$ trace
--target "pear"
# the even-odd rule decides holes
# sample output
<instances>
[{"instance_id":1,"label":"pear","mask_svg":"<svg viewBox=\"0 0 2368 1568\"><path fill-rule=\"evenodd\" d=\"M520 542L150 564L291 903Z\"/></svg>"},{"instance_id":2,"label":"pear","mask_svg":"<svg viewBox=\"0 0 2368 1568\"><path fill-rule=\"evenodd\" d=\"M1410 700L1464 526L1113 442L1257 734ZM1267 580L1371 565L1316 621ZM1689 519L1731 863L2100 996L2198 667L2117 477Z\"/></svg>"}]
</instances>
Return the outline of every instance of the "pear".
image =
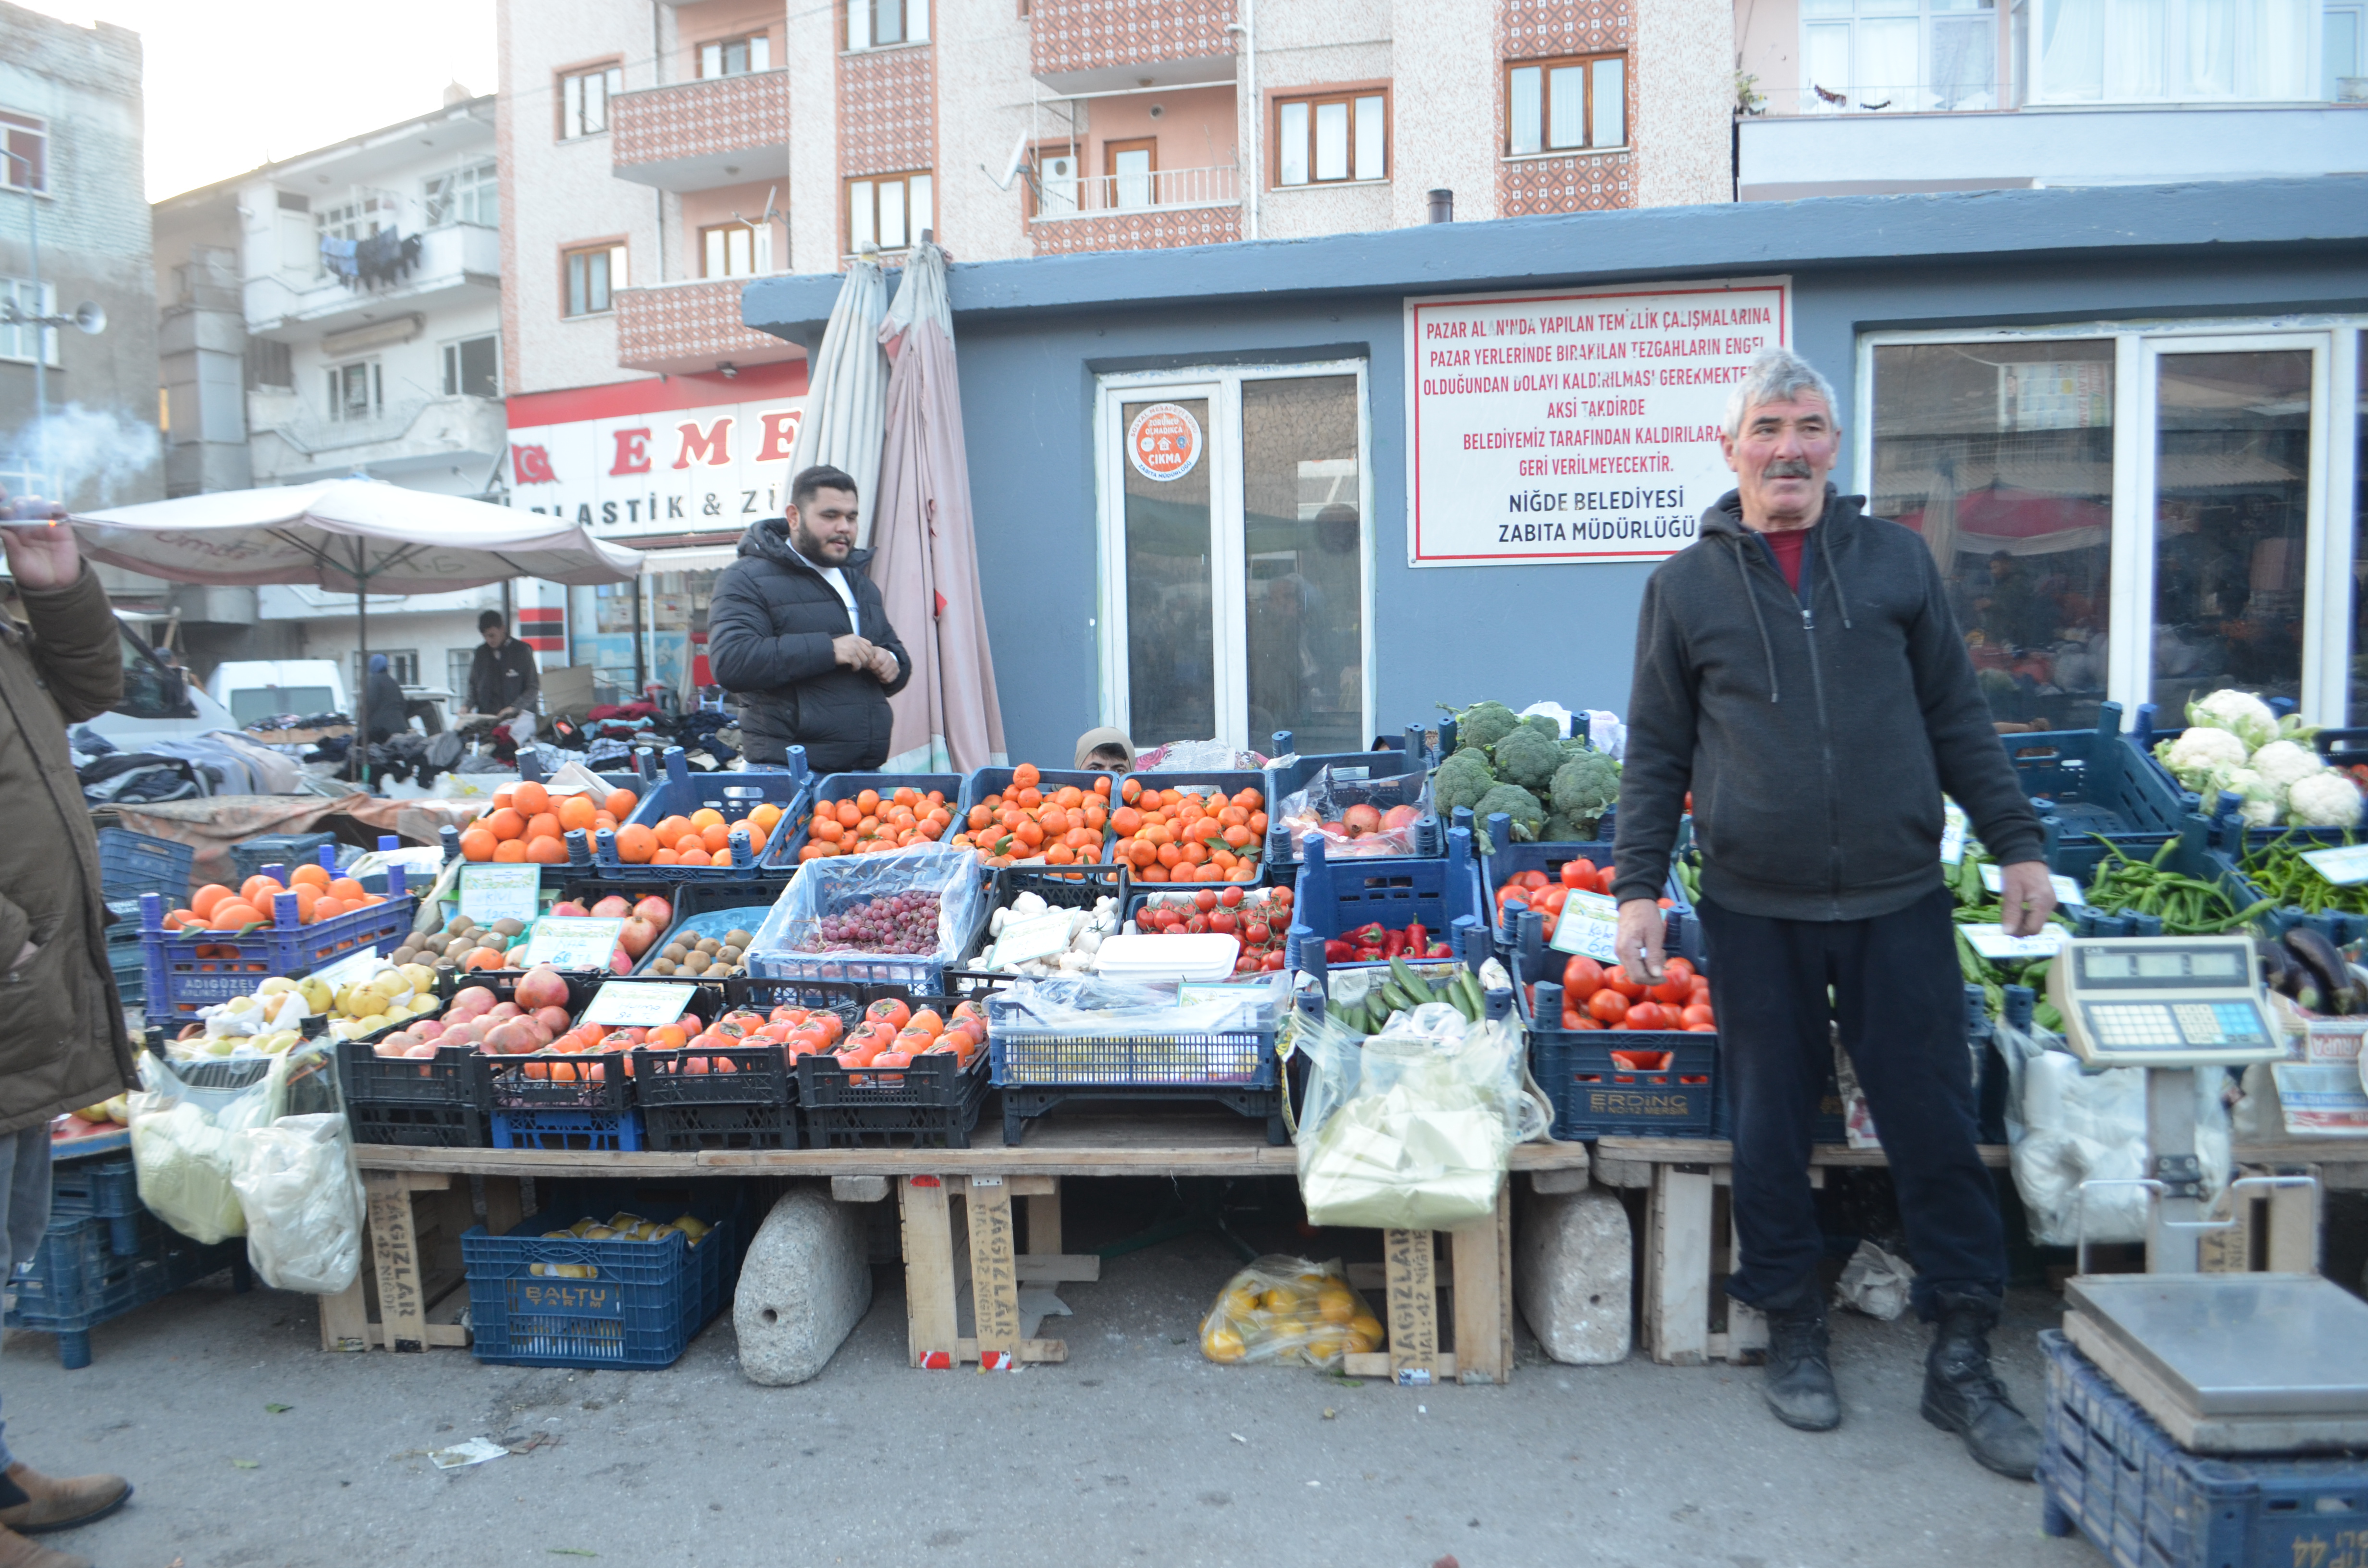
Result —
<instances>
[{"instance_id":1,"label":"pear","mask_svg":"<svg viewBox=\"0 0 2368 1568\"><path fill-rule=\"evenodd\" d=\"M271 995L299 990L298 983L283 977L274 976L262 981L256 989L259 995Z\"/></svg>"},{"instance_id":2,"label":"pear","mask_svg":"<svg viewBox=\"0 0 2368 1568\"><path fill-rule=\"evenodd\" d=\"M317 976L309 976L299 982L299 989L303 995L309 1008L315 1013L327 1013L335 1000L334 991L325 980Z\"/></svg>"}]
</instances>

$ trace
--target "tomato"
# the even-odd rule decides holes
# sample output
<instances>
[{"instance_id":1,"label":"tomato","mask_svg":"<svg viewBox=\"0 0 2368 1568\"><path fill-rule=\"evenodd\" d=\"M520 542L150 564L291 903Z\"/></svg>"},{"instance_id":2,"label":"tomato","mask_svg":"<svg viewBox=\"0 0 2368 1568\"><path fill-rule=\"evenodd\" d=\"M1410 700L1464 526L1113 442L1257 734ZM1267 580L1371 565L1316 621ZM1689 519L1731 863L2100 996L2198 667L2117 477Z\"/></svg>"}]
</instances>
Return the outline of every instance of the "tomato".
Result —
<instances>
[{"instance_id":1,"label":"tomato","mask_svg":"<svg viewBox=\"0 0 2368 1568\"><path fill-rule=\"evenodd\" d=\"M1641 1001L1631 1005L1623 1019L1631 1028L1641 1030L1661 1029L1668 1027L1662 1007L1654 1002Z\"/></svg>"},{"instance_id":2,"label":"tomato","mask_svg":"<svg viewBox=\"0 0 2368 1568\"><path fill-rule=\"evenodd\" d=\"M1692 963L1684 958L1672 956L1665 961L1665 972L1671 980L1681 980L1691 983L1698 978L1698 972Z\"/></svg>"},{"instance_id":3,"label":"tomato","mask_svg":"<svg viewBox=\"0 0 2368 1568\"><path fill-rule=\"evenodd\" d=\"M1195 907L1203 914L1215 909L1218 904L1218 895L1216 891L1203 889L1192 894Z\"/></svg>"},{"instance_id":4,"label":"tomato","mask_svg":"<svg viewBox=\"0 0 2368 1568\"><path fill-rule=\"evenodd\" d=\"M1227 909L1238 908L1244 898L1244 891L1237 887L1229 887L1218 892L1218 902Z\"/></svg>"},{"instance_id":5,"label":"tomato","mask_svg":"<svg viewBox=\"0 0 2368 1568\"><path fill-rule=\"evenodd\" d=\"M1596 960L1581 955L1574 955L1566 960L1561 981L1565 992L1565 1000L1575 1006L1603 987L1603 968Z\"/></svg>"},{"instance_id":6,"label":"tomato","mask_svg":"<svg viewBox=\"0 0 2368 1568\"><path fill-rule=\"evenodd\" d=\"M1527 906L1526 890L1514 881L1508 881L1497 892L1495 902L1500 910L1508 902L1519 902Z\"/></svg>"},{"instance_id":7,"label":"tomato","mask_svg":"<svg viewBox=\"0 0 2368 1568\"><path fill-rule=\"evenodd\" d=\"M1616 873L1616 867L1605 867L1597 875L1597 891L1608 895L1612 892Z\"/></svg>"},{"instance_id":8,"label":"tomato","mask_svg":"<svg viewBox=\"0 0 2368 1568\"><path fill-rule=\"evenodd\" d=\"M1648 994L1653 1001L1668 1006L1681 1007L1691 996L1691 985L1684 981L1671 977L1649 988Z\"/></svg>"},{"instance_id":9,"label":"tomato","mask_svg":"<svg viewBox=\"0 0 2368 1568\"><path fill-rule=\"evenodd\" d=\"M1543 870L1532 869L1520 874L1519 881L1523 887L1533 890L1542 890L1549 885L1549 880Z\"/></svg>"},{"instance_id":10,"label":"tomato","mask_svg":"<svg viewBox=\"0 0 2368 1568\"><path fill-rule=\"evenodd\" d=\"M1645 987L1630 977L1623 967L1614 965L1603 972L1603 984L1620 994L1632 1002L1645 994Z\"/></svg>"},{"instance_id":11,"label":"tomato","mask_svg":"<svg viewBox=\"0 0 2368 1568\"><path fill-rule=\"evenodd\" d=\"M1592 1017L1603 1023L1615 1023L1625 1017L1629 1010L1628 999L1616 991L1607 987L1594 993L1587 1001L1586 1009Z\"/></svg>"},{"instance_id":12,"label":"tomato","mask_svg":"<svg viewBox=\"0 0 2368 1568\"><path fill-rule=\"evenodd\" d=\"M1243 927L1241 935L1245 943L1252 948L1261 946L1269 941L1271 935L1270 928L1265 922L1251 918Z\"/></svg>"},{"instance_id":13,"label":"tomato","mask_svg":"<svg viewBox=\"0 0 2368 1568\"><path fill-rule=\"evenodd\" d=\"M1714 1016L1712 1008L1706 1006L1690 1005L1683 1008L1680 1014L1680 1027L1690 1028L1699 1026L1707 1026L1714 1028Z\"/></svg>"},{"instance_id":14,"label":"tomato","mask_svg":"<svg viewBox=\"0 0 2368 1568\"><path fill-rule=\"evenodd\" d=\"M1569 892L1573 890L1558 885L1546 889L1539 902L1539 906L1550 914L1558 915L1564 910Z\"/></svg>"},{"instance_id":15,"label":"tomato","mask_svg":"<svg viewBox=\"0 0 2368 1568\"><path fill-rule=\"evenodd\" d=\"M1565 889L1592 891L1599 871L1590 859L1582 858L1566 862L1561 869L1560 881Z\"/></svg>"}]
</instances>

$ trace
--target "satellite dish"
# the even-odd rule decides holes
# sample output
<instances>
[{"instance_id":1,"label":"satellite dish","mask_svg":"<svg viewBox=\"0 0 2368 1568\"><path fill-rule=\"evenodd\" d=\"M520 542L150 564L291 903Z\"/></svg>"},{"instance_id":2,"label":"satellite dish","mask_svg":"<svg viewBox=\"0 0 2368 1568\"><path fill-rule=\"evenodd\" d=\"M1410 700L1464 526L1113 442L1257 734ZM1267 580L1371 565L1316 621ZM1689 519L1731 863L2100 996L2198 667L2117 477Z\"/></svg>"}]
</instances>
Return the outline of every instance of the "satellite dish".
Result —
<instances>
[{"instance_id":1,"label":"satellite dish","mask_svg":"<svg viewBox=\"0 0 2368 1568\"><path fill-rule=\"evenodd\" d=\"M74 318L74 324L85 334L94 335L103 333L107 325L107 316L103 308L96 302L85 301L77 307Z\"/></svg>"},{"instance_id":2,"label":"satellite dish","mask_svg":"<svg viewBox=\"0 0 2368 1568\"><path fill-rule=\"evenodd\" d=\"M1018 137L1005 170L1000 176L992 176L998 189L1008 189L1025 166L1029 138L1027 131L1023 130Z\"/></svg>"}]
</instances>

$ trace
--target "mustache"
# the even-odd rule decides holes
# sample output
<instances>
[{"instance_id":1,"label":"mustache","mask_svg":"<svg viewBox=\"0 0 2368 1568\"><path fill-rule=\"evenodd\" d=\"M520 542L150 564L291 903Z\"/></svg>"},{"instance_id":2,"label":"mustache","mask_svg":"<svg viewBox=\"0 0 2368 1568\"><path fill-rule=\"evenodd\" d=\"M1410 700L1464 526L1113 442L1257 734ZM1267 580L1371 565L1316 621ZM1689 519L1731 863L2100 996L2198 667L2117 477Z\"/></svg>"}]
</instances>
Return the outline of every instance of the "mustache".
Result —
<instances>
[{"instance_id":1,"label":"mustache","mask_svg":"<svg viewBox=\"0 0 2368 1568\"><path fill-rule=\"evenodd\" d=\"M1814 477L1814 471L1805 460L1779 459L1769 463L1763 472L1763 478L1771 479L1801 478L1804 479Z\"/></svg>"}]
</instances>

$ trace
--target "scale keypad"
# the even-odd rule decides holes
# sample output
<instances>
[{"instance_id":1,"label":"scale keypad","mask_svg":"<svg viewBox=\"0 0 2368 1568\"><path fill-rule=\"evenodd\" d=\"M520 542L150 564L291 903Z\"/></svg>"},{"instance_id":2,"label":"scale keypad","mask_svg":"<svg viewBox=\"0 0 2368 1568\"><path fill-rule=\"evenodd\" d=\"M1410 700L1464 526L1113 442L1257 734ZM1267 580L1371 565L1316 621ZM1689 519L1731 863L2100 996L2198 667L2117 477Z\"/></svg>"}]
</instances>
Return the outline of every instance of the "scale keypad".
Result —
<instances>
[{"instance_id":1,"label":"scale keypad","mask_svg":"<svg viewBox=\"0 0 2368 1568\"><path fill-rule=\"evenodd\" d=\"M2195 1049L2228 1045L2258 1045L2265 1039L2259 1012L2249 1002L2167 1003L2088 1003L2087 1015L2091 1039L2102 1050Z\"/></svg>"}]
</instances>

